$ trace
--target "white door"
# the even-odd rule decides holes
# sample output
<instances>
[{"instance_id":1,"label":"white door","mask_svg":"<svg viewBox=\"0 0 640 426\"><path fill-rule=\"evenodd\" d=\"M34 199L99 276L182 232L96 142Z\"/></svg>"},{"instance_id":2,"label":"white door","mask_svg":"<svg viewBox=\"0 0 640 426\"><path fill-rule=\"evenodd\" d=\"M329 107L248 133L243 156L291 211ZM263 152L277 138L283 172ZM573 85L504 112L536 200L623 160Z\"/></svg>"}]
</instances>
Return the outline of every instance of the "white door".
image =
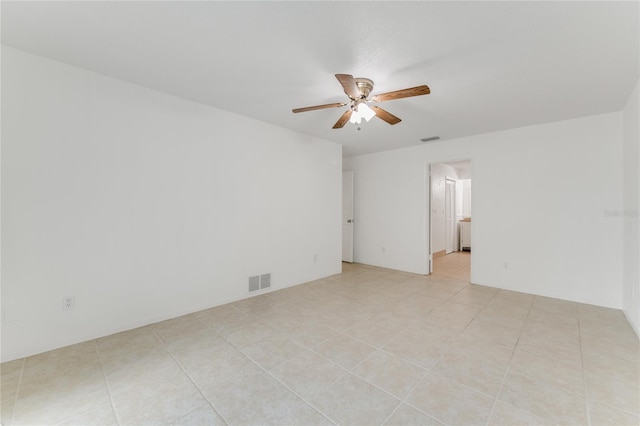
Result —
<instances>
[{"instance_id":1,"label":"white door","mask_svg":"<svg viewBox=\"0 0 640 426\"><path fill-rule=\"evenodd\" d=\"M431 209L433 202L433 192L432 179L431 175L433 166L430 163L428 170L427 182L428 194L427 206L426 210L428 213L428 234L427 238L428 258L427 260L428 264L427 266L428 274L433 274L433 260L432 245L433 231L432 218L433 212Z\"/></svg>"},{"instance_id":2,"label":"white door","mask_svg":"<svg viewBox=\"0 0 640 426\"><path fill-rule=\"evenodd\" d=\"M342 260L345 262L353 262L353 230L353 183L354 171L343 171L342 188Z\"/></svg>"},{"instance_id":3,"label":"white door","mask_svg":"<svg viewBox=\"0 0 640 426\"><path fill-rule=\"evenodd\" d=\"M455 223L456 225L455 216L455 180L446 179L445 194L445 228L446 250L446 254L453 252L455 248Z\"/></svg>"}]
</instances>

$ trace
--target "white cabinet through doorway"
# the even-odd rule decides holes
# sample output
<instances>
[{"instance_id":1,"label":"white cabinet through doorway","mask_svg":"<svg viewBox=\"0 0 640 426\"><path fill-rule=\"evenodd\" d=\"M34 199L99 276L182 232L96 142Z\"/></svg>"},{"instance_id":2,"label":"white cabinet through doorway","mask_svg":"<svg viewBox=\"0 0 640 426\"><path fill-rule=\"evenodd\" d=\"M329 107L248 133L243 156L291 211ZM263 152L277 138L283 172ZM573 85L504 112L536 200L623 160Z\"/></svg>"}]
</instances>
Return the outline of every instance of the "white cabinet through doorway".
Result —
<instances>
[{"instance_id":1,"label":"white cabinet through doorway","mask_svg":"<svg viewBox=\"0 0 640 426\"><path fill-rule=\"evenodd\" d=\"M460 250L468 249L471 250L471 221L459 221L460 243Z\"/></svg>"}]
</instances>

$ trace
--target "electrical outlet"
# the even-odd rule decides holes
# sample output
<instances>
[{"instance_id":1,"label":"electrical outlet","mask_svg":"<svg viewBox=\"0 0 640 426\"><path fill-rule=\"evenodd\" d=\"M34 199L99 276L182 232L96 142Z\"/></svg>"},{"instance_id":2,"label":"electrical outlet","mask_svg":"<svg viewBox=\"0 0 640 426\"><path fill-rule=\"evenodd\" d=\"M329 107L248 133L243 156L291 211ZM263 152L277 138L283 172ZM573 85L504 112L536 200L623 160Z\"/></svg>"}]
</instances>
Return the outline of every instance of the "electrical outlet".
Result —
<instances>
[{"instance_id":1,"label":"electrical outlet","mask_svg":"<svg viewBox=\"0 0 640 426\"><path fill-rule=\"evenodd\" d=\"M65 310L73 310L75 306L75 298L72 296L67 296L69 297L64 297L62 303L62 309Z\"/></svg>"}]
</instances>

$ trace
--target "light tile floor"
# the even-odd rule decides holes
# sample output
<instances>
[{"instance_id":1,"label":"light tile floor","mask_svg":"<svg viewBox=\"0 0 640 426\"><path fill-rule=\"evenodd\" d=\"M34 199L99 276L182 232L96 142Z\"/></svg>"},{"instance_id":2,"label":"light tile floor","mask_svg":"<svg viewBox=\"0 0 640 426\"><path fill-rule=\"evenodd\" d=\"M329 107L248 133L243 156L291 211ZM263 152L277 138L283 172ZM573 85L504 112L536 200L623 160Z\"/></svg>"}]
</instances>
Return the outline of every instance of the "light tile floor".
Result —
<instances>
[{"instance_id":1,"label":"light tile floor","mask_svg":"<svg viewBox=\"0 0 640 426\"><path fill-rule=\"evenodd\" d=\"M332 425L512 425L516 424L609 425L640 424L640 343L621 311L469 284L469 253L456 253L438 260L435 273L428 277L362 265L344 264L342 274L62 349L2 364L1 424L66 425L224 425Z\"/></svg>"}]
</instances>

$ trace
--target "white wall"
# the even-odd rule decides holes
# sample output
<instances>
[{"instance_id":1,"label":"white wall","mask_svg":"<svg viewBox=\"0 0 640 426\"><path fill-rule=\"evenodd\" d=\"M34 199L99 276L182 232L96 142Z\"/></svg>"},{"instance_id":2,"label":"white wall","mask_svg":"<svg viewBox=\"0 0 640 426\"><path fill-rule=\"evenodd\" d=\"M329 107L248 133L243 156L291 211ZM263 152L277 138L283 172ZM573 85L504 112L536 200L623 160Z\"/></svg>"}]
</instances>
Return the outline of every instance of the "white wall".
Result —
<instances>
[{"instance_id":1,"label":"white wall","mask_svg":"<svg viewBox=\"0 0 640 426\"><path fill-rule=\"evenodd\" d=\"M425 172L427 164L468 158L472 160L473 210L471 279L474 283L617 308L622 307L622 222L605 216L605 210L622 205L622 113L607 114L463 138L345 159L344 167L355 172L355 214L359 221L355 237L355 261L418 273L426 273L426 194Z\"/></svg>"},{"instance_id":2,"label":"white wall","mask_svg":"<svg viewBox=\"0 0 640 426\"><path fill-rule=\"evenodd\" d=\"M639 82L630 96L623 113L624 131L624 140L623 153L624 163L623 168L624 172L623 189L623 213L621 219L624 224L623 258L624 270L624 310L626 315L636 332L640 337L640 229L638 213L640 206L640 137Z\"/></svg>"},{"instance_id":3,"label":"white wall","mask_svg":"<svg viewBox=\"0 0 640 426\"><path fill-rule=\"evenodd\" d=\"M2 315L2 361L8 360L165 319L248 296L248 276L271 272L273 290L341 272L341 146L5 47L2 51ZM76 305L74 311L61 311L62 297L75 295Z\"/></svg>"}]
</instances>

